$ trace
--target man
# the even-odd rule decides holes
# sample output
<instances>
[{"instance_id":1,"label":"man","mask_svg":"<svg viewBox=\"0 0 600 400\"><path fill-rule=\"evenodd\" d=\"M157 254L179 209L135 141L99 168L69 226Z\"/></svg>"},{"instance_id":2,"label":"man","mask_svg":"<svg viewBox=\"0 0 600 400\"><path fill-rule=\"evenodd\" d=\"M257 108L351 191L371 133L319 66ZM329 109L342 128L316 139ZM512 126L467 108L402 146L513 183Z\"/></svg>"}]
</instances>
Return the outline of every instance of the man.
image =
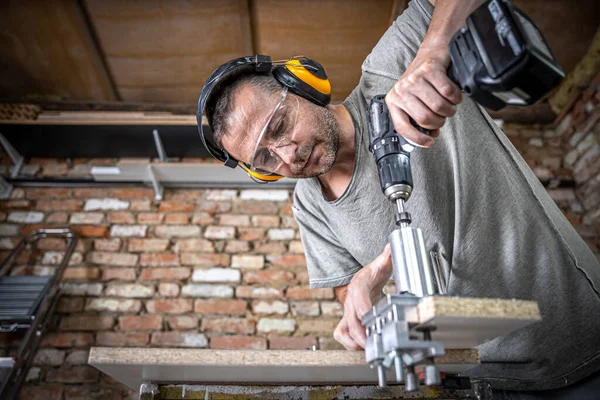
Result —
<instances>
[{"instance_id":1,"label":"man","mask_svg":"<svg viewBox=\"0 0 600 400\"><path fill-rule=\"evenodd\" d=\"M480 346L482 364L470 373L472 377L487 379L495 389L520 390L545 390L565 387L594 374L595 378L573 386L567 397L577 392L577 399L600 388L600 317L600 266L592 253L558 209L512 145L484 111L468 99L461 102L461 92L444 74L449 62L447 46L451 37L482 0L434 1L414 0L384 35L363 64L361 82L343 104L321 107L284 89L269 75L255 74L239 77L211 100L208 114L215 142L231 156L247 164L251 170L272 172L288 177L301 178L296 187L293 207L305 248L311 288L335 287L336 296L344 307L344 315L333 336L349 350L362 349L366 336L359 319L381 296L381 289L393 273L387 236L395 228L393 207L381 192L374 160L368 149L366 106L374 95L387 93L386 100L397 131L410 141L424 148L415 150L411 156L415 188L407 205L413 217L413 225L422 228L429 250L438 252L448 278L448 293L456 296L530 299L538 301L544 321ZM433 131L431 137L421 134L409 124L409 116L422 126Z\"/></svg>"}]
</instances>

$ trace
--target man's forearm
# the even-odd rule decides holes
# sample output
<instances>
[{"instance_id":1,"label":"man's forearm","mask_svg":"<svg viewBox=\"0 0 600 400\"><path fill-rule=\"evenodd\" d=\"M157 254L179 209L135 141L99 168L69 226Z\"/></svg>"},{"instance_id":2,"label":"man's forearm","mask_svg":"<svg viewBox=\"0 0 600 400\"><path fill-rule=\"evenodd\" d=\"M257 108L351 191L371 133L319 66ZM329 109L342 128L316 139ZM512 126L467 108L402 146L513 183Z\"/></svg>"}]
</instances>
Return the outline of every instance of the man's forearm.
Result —
<instances>
[{"instance_id":1,"label":"man's forearm","mask_svg":"<svg viewBox=\"0 0 600 400\"><path fill-rule=\"evenodd\" d=\"M424 38L421 48L447 48L451 38L461 27L465 25L466 17L482 4L486 0L430 0L430 2L435 8L427 33Z\"/></svg>"}]
</instances>

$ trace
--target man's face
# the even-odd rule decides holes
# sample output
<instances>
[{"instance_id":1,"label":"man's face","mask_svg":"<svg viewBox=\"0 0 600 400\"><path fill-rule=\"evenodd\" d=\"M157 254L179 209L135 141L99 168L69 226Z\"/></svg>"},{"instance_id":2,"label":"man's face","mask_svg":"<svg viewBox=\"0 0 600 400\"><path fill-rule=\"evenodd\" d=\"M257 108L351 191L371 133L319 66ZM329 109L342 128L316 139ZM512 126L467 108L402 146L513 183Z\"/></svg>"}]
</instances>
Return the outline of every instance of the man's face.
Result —
<instances>
[{"instance_id":1,"label":"man's face","mask_svg":"<svg viewBox=\"0 0 600 400\"><path fill-rule=\"evenodd\" d=\"M265 134L269 146L259 146L259 150L270 152L280 161L276 169L271 171L280 175L293 178L302 178L315 177L329 171L335 162L340 136L340 127L333 113L325 107L318 106L288 91L282 109L271 122ZM234 95L233 111L225 125L227 127L222 142L224 149L237 159L251 165L259 136L279 99L280 93L266 94L247 84L239 88ZM269 140L272 131L277 131L277 127L284 127L276 140ZM266 143L264 138L260 144ZM285 124L280 120L284 118Z\"/></svg>"}]
</instances>

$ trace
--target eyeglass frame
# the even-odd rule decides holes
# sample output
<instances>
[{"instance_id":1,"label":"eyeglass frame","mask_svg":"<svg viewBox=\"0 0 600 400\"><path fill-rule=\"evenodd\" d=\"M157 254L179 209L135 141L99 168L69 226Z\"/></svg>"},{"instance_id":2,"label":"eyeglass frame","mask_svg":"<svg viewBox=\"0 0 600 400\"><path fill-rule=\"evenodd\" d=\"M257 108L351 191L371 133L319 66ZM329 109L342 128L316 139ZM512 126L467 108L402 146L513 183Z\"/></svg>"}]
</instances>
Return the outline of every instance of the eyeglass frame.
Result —
<instances>
[{"instance_id":1,"label":"eyeglass frame","mask_svg":"<svg viewBox=\"0 0 600 400\"><path fill-rule=\"evenodd\" d=\"M276 114L283 105L287 97L287 94L289 90L287 86L284 86L281 92L278 100L273 110L269 115L266 122L259 135L257 139L256 144L253 151L250 165L250 169L256 172L272 174L277 174L272 171L260 170L255 167L255 159L259 148L265 134L268 130L270 124L272 120Z\"/></svg>"}]
</instances>

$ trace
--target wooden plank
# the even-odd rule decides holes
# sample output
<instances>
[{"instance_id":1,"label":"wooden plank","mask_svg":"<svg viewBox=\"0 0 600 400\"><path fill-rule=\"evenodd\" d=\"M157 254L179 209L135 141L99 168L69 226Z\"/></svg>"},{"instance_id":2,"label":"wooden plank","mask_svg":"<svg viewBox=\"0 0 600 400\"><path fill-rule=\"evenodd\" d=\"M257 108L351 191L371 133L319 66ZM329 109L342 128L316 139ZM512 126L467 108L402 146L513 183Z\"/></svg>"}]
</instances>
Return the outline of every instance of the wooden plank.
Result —
<instances>
[{"instance_id":1,"label":"wooden plank","mask_svg":"<svg viewBox=\"0 0 600 400\"><path fill-rule=\"evenodd\" d=\"M393 0L391 12L389 21L388 25L391 25L396 19L399 15L401 15L408 6L409 0Z\"/></svg>"},{"instance_id":2,"label":"wooden plank","mask_svg":"<svg viewBox=\"0 0 600 400\"><path fill-rule=\"evenodd\" d=\"M283 0L263 0L254 3L252 20L255 26L255 49L258 53L271 55L275 59L285 59L295 55L304 55L310 57L323 64L332 83L332 101L343 101L358 83L361 75L361 64L388 27L392 1L335 0L298 2Z\"/></svg>"},{"instance_id":3,"label":"wooden plank","mask_svg":"<svg viewBox=\"0 0 600 400\"><path fill-rule=\"evenodd\" d=\"M366 365L363 351L353 352L341 350L319 350L315 351L299 350L265 350L261 351L243 350L170 349L142 348L107 348L93 347L90 352L88 363L133 389L137 390L142 382L147 381L167 383L238 384L250 383L273 384L345 384L373 384L377 378L376 372ZM447 355L437 360L441 370L448 373L461 373L471 368L479 362L478 352L474 349L448 351ZM389 371L388 379L393 380L393 371Z\"/></svg>"},{"instance_id":4,"label":"wooden plank","mask_svg":"<svg viewBox=\"0 0 600 400\"><path fill-rule=\"evenodd\" d=\"M45 97L54 99L65 98L80 100L115 100L116 97L105 69L99 58L97 50L90 35L77 2L62 0L43 2L32 0L14 0L3 3L0 15L2 59L3 70L0 76L0 94L6 98Z\"/></svg>"},{"instance_id":5,"label":"wooden plank","mask_svg":"<svg viewBox=\"0 0 600 400\"><path fill-rule=\"evenodd\" d=\"M245 56L253 55L255 52L253 26L250 9L251 7L250 0L239 0L240 14L240 21L242 41L242 50Z\"/></svg>"},{"instance_id":6,"label":"wooden plank","mask_svg":"<svg viewBox=\"0 0 600 400\"><path fill-rule=\"evenodd\" d=\"M240 56L243 51L243 37L240 21L240 0L210 0L190 2L185 0L132 2L117 0L86 0L85 4L96 31L120 95L126 101L160 101L180 103L196 102L202 85L212 71L219 65L229 60Z\"/></svg>"}]
</instances>

